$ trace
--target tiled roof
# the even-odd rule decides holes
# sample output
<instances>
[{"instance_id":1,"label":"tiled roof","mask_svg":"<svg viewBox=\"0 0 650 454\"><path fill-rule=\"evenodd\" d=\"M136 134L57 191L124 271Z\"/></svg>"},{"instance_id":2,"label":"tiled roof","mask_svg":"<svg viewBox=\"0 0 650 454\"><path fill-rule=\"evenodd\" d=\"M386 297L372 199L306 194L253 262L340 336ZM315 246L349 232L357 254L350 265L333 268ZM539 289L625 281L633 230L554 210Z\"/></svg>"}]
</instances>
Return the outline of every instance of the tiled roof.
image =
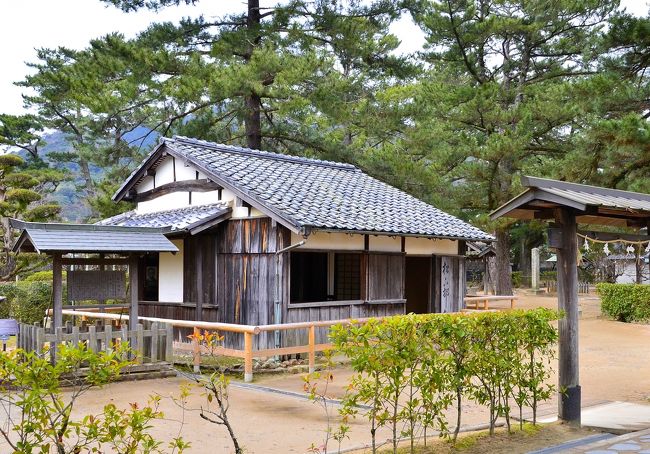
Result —
<instances>
[{"instance_id":1,"label":"tiled roof","mask_svg":"<svg viewBox=\"0 0 650 454\"><path fill-rule=\"evenodd\" d=\"M113 197L119 201L141 177L143 168L155 161L155 155L161 149L192 164L217 183L234 192L260 210L304 232L311 230L323 230L405 235L474 240L493 240L492 236L469 224L389 185L369 176L353 165L292 156L225 145L181 137L163 140L164 145L153 152L133 174Z\"/></svg>"},{"instance_id":2,"label":"tiled roof","mask_svg":"<svg viewBox=\"0 0 650 454\"><path fill-rule=\"evenodd\" d=\"M14 251L61 252L177 252L178 248L165 237L161 229L112 226L89 224L34 223L12 220L12 227L21 229L21 234L14 247Z\"/></svg>"},{"instance_id":3,"label":"tiled roof","mask_svg":"<svg viewBox=\"0 0 650 454\"><path fill-rule=\"evenodd\" d=\"M215 204L201 205L148 213L138 213L134 210L130 211L99 221L96 225L111 225L133 227L153 227L162 228L168 231L173 231L188 230L194 227L226 214L232 211L225 202Z\"/></svg>"}]
</instances>

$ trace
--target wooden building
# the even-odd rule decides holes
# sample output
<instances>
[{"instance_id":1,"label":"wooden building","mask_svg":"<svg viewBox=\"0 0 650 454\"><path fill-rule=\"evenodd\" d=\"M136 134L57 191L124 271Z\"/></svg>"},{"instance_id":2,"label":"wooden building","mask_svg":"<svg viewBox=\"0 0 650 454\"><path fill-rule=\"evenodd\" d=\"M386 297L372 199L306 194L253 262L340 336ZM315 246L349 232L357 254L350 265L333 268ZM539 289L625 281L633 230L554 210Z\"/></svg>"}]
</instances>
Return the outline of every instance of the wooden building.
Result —
<instances>
[{"instance_id":1,"label":"wooden building","mask_svg":"<svg viewBox=\"0 0 650 454\"><path fill-rule=\"evenodd\" d=\"M459 311L465 292L465 241L493 241L491 236L472 226L366 174L351 165L259 151L179 137L163 140L115 193L114 201L129 200L137 203L136 209L99 222L103 225L161 228L180 251L174 254L166 252L143 254L140 260L140 315L257 325L312 320L326 320L398 314ZM291 343L293 339L259 336L259 348Z\"/></svg>"}]
</instances>

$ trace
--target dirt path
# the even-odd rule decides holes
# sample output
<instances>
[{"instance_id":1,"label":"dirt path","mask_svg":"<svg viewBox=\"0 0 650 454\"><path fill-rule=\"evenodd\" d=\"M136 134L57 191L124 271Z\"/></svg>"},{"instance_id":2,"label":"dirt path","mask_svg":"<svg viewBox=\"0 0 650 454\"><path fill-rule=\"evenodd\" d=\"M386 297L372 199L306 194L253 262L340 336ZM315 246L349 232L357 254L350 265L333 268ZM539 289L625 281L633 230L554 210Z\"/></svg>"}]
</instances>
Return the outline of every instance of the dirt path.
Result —
<instances>
[{"instance_id":1,"label":"dirt path","mask_svg":"<svg viewBox=\"0 0 650 454\"><path fill-rule=\"evenodd\" d=\"M650 362L647 357L650 343L650 326L627 324L601 319L598 299L592 296L581 298L580 347L583 402L587 404L608 400L618 400L647 403L650 392ZM295 397L232 386L231 391L231 419L236 432L248 453L305 453L312 442L318 444L322 439L326 424L324 412L311 402ZM78 414L97 413L102 405L110 401L126 406L131 402L145 403L148 396L154 392L163 396L161 408L169 420L156 422L154 434L164 440L175 436L180 427L180 422L184 417L183 437L192 442L192 453L224 453L232 451L225 429L202 420L196 412L182 412L168 396L177 395L184 378L121 383L93 391L82 397L77 408ZM258 376L255 384L302 394L303 382L300 375ZM368 428L364 420L352 422L349 439L344 442L345 447L359 446L368 441ZM556 308L557 298L546 296L523 296L519 304L522 308L540 307ZM331 392L333 396L341 397L352 373L348 368L342 367L335 370L335 380ZM463 410L464 424L472 425L485 422L485 410L474 405L466 405ZM190 406L196 408L205 403L198 390L190 399ZM553 413L558 403L554 400L544 405L546 412ZM378 439L389 439L389 433L383 432Z\"/></svg>"}]
</instances>

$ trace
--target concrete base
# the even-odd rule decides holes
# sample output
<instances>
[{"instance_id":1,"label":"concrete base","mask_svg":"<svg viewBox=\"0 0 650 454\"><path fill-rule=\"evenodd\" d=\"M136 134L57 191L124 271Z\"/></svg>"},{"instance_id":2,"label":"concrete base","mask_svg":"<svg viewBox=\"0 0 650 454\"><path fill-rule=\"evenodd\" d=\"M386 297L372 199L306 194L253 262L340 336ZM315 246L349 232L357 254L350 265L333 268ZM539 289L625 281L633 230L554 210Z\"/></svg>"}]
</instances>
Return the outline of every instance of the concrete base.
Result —
<instances>
[{"instance_id":1,"label":"concrete base","mask_svg":"<svg viewBox=\"0 0 650 454\"><path fill-rule=\"evenodd\" d=\"M601 431L621 435L641 430L650 429L650 405L632 403L617 401L611 402L597 402L591 403L581 409L581 426ZM539 423L551 423L558 420L557 414L545 413L537 417ZM531 421L531 415L528 413L523 416L526 421Z\"/></svg>"},{"instance_id":2,"label":"concrete base","mask_svg":"<svg viewBox=\"0 0 650 454\"><path fill-rule=\"evenodd\" d=\"M582 426L617 434L623 434L648 429L650 429L650 405L632 403L616 401L609 403L586 408L582 409Z\"/></svg>"}]
</instances>

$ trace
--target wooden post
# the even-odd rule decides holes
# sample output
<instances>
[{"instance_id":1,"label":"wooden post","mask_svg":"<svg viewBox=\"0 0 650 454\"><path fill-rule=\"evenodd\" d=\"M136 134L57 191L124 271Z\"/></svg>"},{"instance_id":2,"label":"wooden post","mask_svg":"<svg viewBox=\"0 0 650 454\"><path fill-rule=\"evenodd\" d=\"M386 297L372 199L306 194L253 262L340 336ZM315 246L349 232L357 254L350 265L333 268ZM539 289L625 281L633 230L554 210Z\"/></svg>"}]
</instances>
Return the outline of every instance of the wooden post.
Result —
<instances>
[{"instance_id":1,"label":"wooden post","mask_svg":"<svg viewBox=\"0 0 650 454\"><path fill-rule=\"evenodd\" d=\"M139 323L136 329L136 339L137 337L136 346L136 362L141 365L144 361L144 341L143 324Z\"/></svg>"},{"instance_id":2,"label":"wooden post","mask_svg":"<svg viewBox=\"0 0 650 454\"><path fill-rule=\"evenodd\" d=\"M79 346L80 337L79 328L78 326L73 326L72 329L72 344L75 348Z\"/></svg>"},{"instance_id":3,"label":"wooden post","mask_svg":"<svg viewBox=\"0 0 650 454\"><path fill-rule=\"evenodd\" d=\"M158 358L158 335L159 325L156 321L151 324L151 362L157 362Z\"/></svg>"},{"instance_id":4,"label":"wooden post","mask_svg":"<svg viewBox=\"0 0 650 454\"><path fill-rule=\"evenodd\" d=\"M56 329L63 326L62 317L63 302L62 299L62 272L61 253L53 253L53 309L52 322L53 332L56 332Z\"/></svg>"},{"instance_id":5,"label":"wooden post","mask_svg":"<svg viewBox=\"0 0 650 454\"><path fill-rule=\"evenodd\" d=\"M112 333L112 324L108 323L104 325L104 336L105 350L108 354L109 353L111 352L113 348Z\"/></svg>"},{"instance_id":6,"label":"wooden post","mask_svg":"<svg viewBox=\"0 0 650 454\"><path fill-rule=\"evenodd\" d=\"M564 312L564 317L559 320L559 410L558 415L560 419L575 425L580 425L581 417L581 389L579 383L579 357L578 330L579 324L577 258L577 227L575 214L570 208L556 209L555 219L561 228L560 246L557 250L557 280L558 308Z\"/></svg>"},{"instance_id":7,"label":"wooden post","mask_svg":"<svg viewBox=\"0 0 650 454\"><path fill-rule=\"evenodd\" d=\"M96 330L96 326L94 325L89 325L88 327L89 341L89 350L93 352L97 352L98 350L98 342Z\"/></svg>"},{"instance_id":8,"label":"wooden post","mask_svg":"<svg viewBox=\"0 0 650 454\"><path fill-rule=\"evenodd\" d=\"M138 257L135 253L130 255L129 266L129 276L130 298L129 321L129 328L132 332L130 348L134 351L140 348L138 347L135 332L139 323L138 316L139 283L138 270Z\"/></svg>"},{"instance_id":9,"label":"wooden post","mask_svg":"<svg viewBox=\"0 0 650 454\"><path fill-rule=\"evenodd\" d=\"M173 364L173 325L167 322L166 326L165 353L165 361L169 363L169 364Z\"/></svg>"},{"instance_id":10,"label":"wooden post","mask_svg":"<svg viewBox=\"0 0 650 454\"><path fill-rule=\"evenodd\" d=\"M245 332L244 335L244 382L253 382L253 353L252 349L253 345L253 334L249 332Z\"/></svg>"},{"instance_id":11,"label":"wooden post","mask_svg":"<svg viewBox=\"0 0 650 454\"><path fill-rule=\"evenodd\" d=\"M311 325L309 328L308 341L309 339L309 373L315 372L315 326Z\"/></svg>"},{"instance_id":12,"label":"wooden post","mask_svg":"<svg viewBox=\"0 0 650 454\"><path fill-rule=\"evenodd\" d=\"M193 333L192 341L193 349L193 369L194 373L200 373L200 344L199 340L200 334L200 329L194 326Z\"/></svg>"}]
</instances>

